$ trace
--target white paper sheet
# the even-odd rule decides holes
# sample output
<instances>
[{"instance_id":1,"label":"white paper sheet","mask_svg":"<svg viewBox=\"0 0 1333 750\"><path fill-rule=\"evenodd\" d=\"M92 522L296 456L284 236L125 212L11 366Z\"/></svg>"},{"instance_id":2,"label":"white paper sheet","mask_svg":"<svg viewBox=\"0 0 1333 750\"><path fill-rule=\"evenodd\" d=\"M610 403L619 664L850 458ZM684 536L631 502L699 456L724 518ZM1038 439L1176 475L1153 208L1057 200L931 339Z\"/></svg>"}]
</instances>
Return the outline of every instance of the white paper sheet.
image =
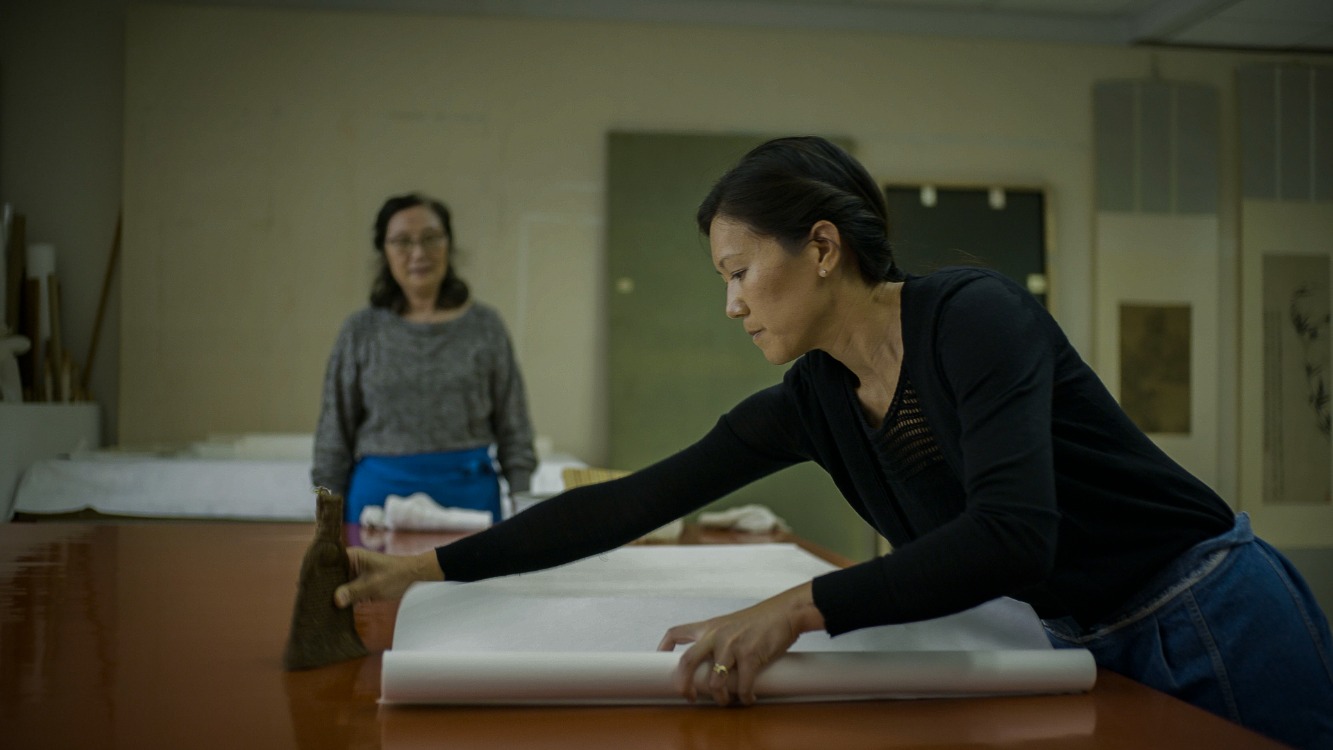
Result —
<instances>
[{"instance_id":1,"label":"white paper sheet","mask_svg":"<svg viewBox=\"0 0 1333 750\"><path fill-rule=\"evenodd\" d=\"M670 679L680 654L654 651L668 627L735 611L833 568L792 545L724 545L720 546L630 547L545 572L469 584L418 584L411 589L400 605L393 646L383 657L382 700L388 703L463 704L642 704L683 702ZM805 701L1087 691L1095 680L1095 664L1087 650L1052 650L1032 609L1014 600L1000 599L962 613L932 621L867 629L832 638L822 633L804 633L789 653L760 674L755 687L760 701Z\"/></svg>"}]
</instances>

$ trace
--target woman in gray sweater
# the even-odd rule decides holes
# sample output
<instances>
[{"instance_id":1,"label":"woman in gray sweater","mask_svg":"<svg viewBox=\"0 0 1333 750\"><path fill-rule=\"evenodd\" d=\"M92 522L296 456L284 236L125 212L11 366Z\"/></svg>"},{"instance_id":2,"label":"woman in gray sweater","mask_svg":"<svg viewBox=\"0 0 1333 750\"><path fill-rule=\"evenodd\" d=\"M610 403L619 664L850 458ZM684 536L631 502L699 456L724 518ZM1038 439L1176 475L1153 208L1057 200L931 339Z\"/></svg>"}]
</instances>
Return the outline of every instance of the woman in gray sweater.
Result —
<instances>
[{"instance_id":1,"label":"woman in gray sweater","mask_svg":"<svg viewBox=\"0 0 1333 750\"><path fill-rule=\"evenodd\" d=\"M356 523L367 505L383 505L387 496L424 492L442 506L490 511L497 522L501 517L499 482L489 450L492 444L511 491L527 491L536 461L523 381L505 326L495 310L474 300L451 262L453 239L450 212L441 202L416 194L391 197L381 208L374 224L374 244L379 264L368 307L351 315L342 326L328 363L316 437L312 480L346 497L345 521Z\"/></svg>"}]
</instances>

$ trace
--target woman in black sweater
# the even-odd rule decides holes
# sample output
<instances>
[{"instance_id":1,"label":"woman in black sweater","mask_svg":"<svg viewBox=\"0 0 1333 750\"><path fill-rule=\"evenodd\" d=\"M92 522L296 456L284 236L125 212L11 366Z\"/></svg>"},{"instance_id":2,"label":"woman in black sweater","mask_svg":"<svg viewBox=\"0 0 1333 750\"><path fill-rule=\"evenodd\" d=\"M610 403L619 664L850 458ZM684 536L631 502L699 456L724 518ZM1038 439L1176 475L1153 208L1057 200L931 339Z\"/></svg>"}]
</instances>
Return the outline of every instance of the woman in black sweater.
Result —
<instances>
[{"instance_id":1,"label":"woman in black sweater","mask_svg":"<svg viewBox=\"0 0 1333 750\"><path fill-rule=\"evenodd\" d=\"M770 363L796 362L780 383L741 402L697 443L624 479L571 490L483 533L413 558L392 558L357 549L349 552L357 578L336 593L339 606L369 598L398 597L413 580L474 580L550 567L614 548L768 474L805 460L827 470L852 507L893 544L894 553L827 574L734 614L668 629L660 648L689 644L676 673L681 691L693 701L695 669L712 664L707 687L717 703L752 702L755 675L808 630L844 631L948 615L1006 595L1032 604L1056 645L1090 648L1099 664L1279 739L1304 747L1333 747L1333 643L1326 619L1297 572L1211 490L1165 455L1127 417L1042 306L1018 285L988 270L951 269L916 278L900 272L892 260L884 199L865 169L834 144L810 137L778 139L754 149L715 185L696 217L726 287L726 315L739 321Z\"/></svg>"}]
</instances>

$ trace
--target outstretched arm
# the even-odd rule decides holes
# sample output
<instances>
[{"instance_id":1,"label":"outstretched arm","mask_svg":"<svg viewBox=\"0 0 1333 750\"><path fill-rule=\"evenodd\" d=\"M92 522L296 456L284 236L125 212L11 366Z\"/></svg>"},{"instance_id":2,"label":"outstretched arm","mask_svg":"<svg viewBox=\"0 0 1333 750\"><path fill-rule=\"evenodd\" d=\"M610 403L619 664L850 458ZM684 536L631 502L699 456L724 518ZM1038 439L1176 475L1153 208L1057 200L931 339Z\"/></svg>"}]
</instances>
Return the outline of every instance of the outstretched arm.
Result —
<instances>
[{"instance_id":1,"label":"outstretched arm","mask_svg":"<svg viewBox=\"0 0 1333 750\"><path fill-rule=\"evenodd\" d=\"M438 565L433 550L410 556L398 556L388 555L360 548L349 548L347 552L352 580L336 588L334 597L336 606L344 608L357 602L396 599L401 598L411 584L420 581L444 581L444 576Z\"/></svg>"},{"instance_id":2,"label":"outstretched arm","mask_svg":"<svg viewBox=\"0 0 1333 750\"><path fill-rule=\"evenodd\" d=\"M802 455L779 439L769 446L756 447L739 439L726 417L695 444L659 462L620 479L571 489L484 531L412 558L392 558L356 549L352 563L353 581L338 592L340 606L371 598L399 598L413 581L421 580L471 581L550 568L619 547L755 480L803 460ZM761 394L746 401L748 410L764 404ZM774 428L766 433L777 436L781 432Z\"/></svg>"}]
</instances>

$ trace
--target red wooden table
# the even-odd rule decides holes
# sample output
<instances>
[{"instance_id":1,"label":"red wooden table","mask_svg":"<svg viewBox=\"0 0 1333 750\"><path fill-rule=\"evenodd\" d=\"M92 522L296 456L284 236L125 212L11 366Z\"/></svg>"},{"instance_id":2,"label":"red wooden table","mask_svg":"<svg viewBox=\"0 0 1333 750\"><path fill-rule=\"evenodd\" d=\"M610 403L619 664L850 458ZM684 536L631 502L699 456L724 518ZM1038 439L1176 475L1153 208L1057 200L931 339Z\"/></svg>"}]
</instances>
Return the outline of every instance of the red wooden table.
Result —
<instances>
[{"instance_id":1,"label":"red wooden table","mask_svg":"<svg viewBox=\"0 0 1333 750\"><path fill-rule=\"evenodd\" d=\"M358 607L357 622L371 656L308 672L286 673L280 669L300 560L313 533L310 524L228 523L0 523L0 746L9 748L409 748L413 747L771 749L855 750L859 748L1273 748L1279 746L1247 730L1104 670L1094 690L1084 695L766 705L747 708L685 707L467 708L379 706L381 655L391 642L396 603ZM455 537L400 533L365 539L397 554L425 550ZM775 537L689 531L683 542L775 542ZM806 545L836 563L847 562Z\"/></svg>"}]
</instances>

